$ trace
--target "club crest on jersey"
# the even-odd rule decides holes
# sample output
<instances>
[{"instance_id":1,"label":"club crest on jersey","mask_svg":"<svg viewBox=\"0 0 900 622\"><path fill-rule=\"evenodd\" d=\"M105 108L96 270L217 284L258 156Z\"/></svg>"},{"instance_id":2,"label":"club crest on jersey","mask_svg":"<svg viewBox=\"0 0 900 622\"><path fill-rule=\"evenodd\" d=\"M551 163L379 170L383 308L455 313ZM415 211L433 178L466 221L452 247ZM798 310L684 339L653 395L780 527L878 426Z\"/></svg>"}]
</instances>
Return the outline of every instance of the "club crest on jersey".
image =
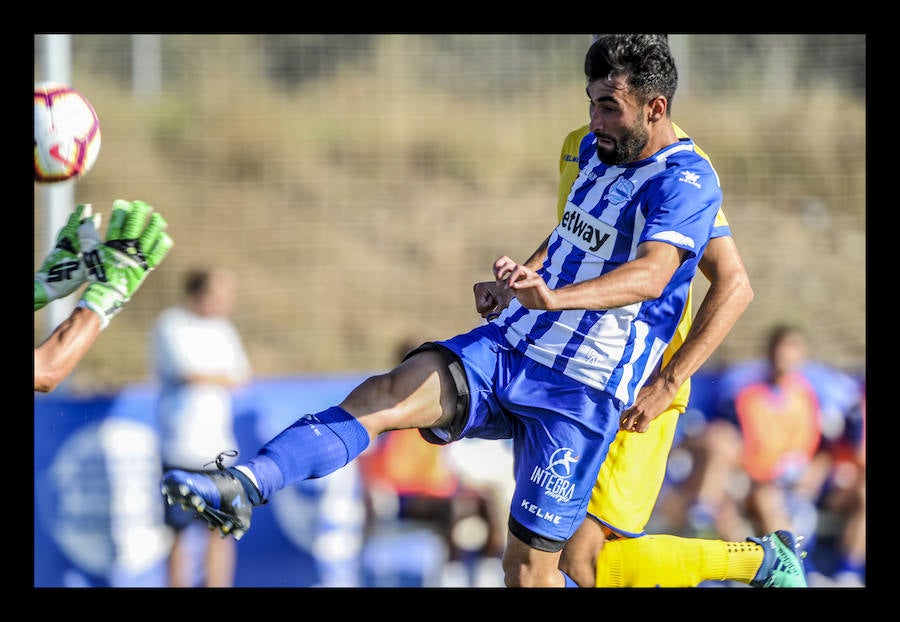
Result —
<instances>
[{"instance_id":1,"label":"club crest on jersey","mask_svg":"<svg viewBox=\"0 0 900 622\"><path fill-rule=\"evenodd\" d=\"M614 205L618 205L630 200L634 191L634 184L629 180L620 176L609 188L603 199Z\"/></svg>"}]
</instances>

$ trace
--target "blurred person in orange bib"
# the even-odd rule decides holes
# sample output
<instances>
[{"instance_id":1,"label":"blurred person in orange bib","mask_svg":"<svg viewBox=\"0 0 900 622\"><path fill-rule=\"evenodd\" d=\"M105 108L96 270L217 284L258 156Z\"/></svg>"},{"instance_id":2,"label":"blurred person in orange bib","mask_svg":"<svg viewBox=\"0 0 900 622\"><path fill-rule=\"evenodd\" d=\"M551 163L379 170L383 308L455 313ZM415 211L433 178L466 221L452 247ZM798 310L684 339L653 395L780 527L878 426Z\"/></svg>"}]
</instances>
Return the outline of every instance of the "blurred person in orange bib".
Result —
<instances>
[{"instance_id":1,"label":"blurred person in orange bib","mask_svg":"<svg viewBox=\"0 0 900 622\"><path fill-rule=\"evenodd\" d=\"M769 346L770 376L766 380L751 384L740 391L735 400L735 410L743 438L742 466L758 486L778 481L792 482L797 480L813 459L822 439L822 425L818 398L811 384L797 369L806 356L806 342L799 330L786 326L779 326L770 335Z\"/></svg>"},{"instance_id":2,"label":"blurred person in orange bib","mask_svg":"<svg viewBox=\"0 0 900 622\"><path fill-rule=\"evenodd\" d=\"M828 463L819 453L823 439L821 407L816 392L800 370L808 355L807 339L799 327L779 324L771 330L767 341L768 375L764 380L752 383L740 390L735 397L734 408L742 439L742 466L750 478L747 506L750 520L764 530L773 525L794 525L798 531L811 535L811 529L799 523L801 512L808 512L821 491L827 475Z\"/></svg>"},{"instance_id":3,"label":"blurred person in orange bib","mask_svg":"<svg viewBox=\"0 0 900 622\"><path fill-rule=\"evenodd\" d=\"M771 328L766 339L765 360L750 372L742 372L744 365L736 365L730 372L732 376L748 373L720 404L720 416L709 423L699 438L699 446L720 459L702 465L697 479L704 484L698 489L692 510L715 518L716 528L727 533L738 530L744 522L762 530L785 525L808 539L815 535L817 516L815 505L829 474L830 460L824 446L824 417L817 391L803 370L808 358L808 344L805 334L797 325L779 324Z\"/></svg>"}]
</instances>

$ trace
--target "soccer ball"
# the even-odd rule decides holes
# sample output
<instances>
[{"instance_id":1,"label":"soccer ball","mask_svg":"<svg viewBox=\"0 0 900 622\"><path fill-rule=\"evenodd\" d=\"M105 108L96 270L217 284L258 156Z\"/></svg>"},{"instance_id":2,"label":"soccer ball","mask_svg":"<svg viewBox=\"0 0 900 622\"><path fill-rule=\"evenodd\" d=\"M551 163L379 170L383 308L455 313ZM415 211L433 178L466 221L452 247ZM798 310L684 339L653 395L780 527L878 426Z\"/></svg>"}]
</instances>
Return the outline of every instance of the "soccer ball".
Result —
<instances>
[{"instance_id":1,"label":"soccer ball","mask_svg":"<svg viewBox=\"0 0 900 622\"><path fill-rule=\"evenodd\" d=\"M34 182L53 183L81 177L93 167L99 154L101 143L100 124L94 108L83 94L68 85L51 82L36 83L34 90Z\"/></svg>"}]
</instances>

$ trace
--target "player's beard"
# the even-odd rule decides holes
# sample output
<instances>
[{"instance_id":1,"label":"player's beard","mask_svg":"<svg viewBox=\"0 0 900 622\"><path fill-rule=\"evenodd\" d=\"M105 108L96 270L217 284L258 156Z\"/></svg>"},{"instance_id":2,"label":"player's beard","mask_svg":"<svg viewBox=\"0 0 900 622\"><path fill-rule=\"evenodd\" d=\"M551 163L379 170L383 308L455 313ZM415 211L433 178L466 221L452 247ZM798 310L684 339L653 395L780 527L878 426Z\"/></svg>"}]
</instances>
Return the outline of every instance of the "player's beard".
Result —
<instances>
[{"instance_id":1,"label":"player's beard","mask_svg":"<svg viewBox=\"0 0 900 622\"><path fill-rule=\"evenodd\" d=\"M636 119L635 123L624 131L621 137L617 139L613 138L613 146L612 151L601 152L600 142L597 145L597 156L606 165L613 166L635 161L649 141L649 134L646 127L641 123L640 119ZM604 138L612 138L605 134Z\"/></svg>"}]
</instances>

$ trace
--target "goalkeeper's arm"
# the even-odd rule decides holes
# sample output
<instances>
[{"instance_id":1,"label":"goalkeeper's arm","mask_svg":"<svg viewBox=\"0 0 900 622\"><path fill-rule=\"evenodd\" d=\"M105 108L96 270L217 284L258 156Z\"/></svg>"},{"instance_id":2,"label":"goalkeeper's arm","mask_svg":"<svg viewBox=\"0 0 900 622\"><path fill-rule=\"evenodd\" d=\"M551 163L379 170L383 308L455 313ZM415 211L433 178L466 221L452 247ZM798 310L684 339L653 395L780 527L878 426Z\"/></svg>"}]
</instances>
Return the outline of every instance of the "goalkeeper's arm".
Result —
<instances>
[{"instance_id":1,"label":"goalkeeper's arm","mask_svg":"<svg viewBox=\"0 0 900 622\"><path fill-rule=\"evenodd\" d=\"M151 213L154 209L143 201L114 201L105 241L101 244L97 235L88 235L81 238L84 279L90 282L76 308L35 351L34 366L34 391L50 392L66 377L89 350L99 334L130 299L149 274L165 257L173 245L172 239L165 231L167 224L159 213ZM36 279L35 307L38 308L37 283ZM69 224L81 217L81 212Z\"/></svg>"},{"instance_id":2,"label":"goalkeeper's arm","mask_svg":"<svg viewBox=\"0 0 900 622\"><path fill-rule=\"evenodd\" d=\"M34 352L34 390L43 393L51 392L68 376L80 360L86 355L101 332L102 323L99 315L85 308L76 307L72 312Z\"/></svg>"}]
</instances>

